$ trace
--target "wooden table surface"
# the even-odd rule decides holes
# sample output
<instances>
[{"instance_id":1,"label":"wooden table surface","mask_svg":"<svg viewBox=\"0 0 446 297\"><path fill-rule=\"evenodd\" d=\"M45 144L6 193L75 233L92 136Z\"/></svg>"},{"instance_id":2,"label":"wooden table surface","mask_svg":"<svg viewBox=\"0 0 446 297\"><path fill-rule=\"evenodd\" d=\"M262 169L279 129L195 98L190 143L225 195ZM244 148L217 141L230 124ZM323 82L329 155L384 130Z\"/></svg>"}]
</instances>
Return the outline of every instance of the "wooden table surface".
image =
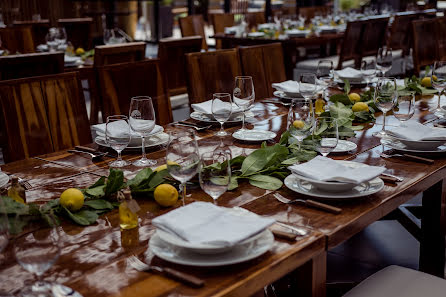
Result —
<instances>
[{"instance_id":1,"label":"wooden table surface","mask_svg":"<svg viewBox=\"0 0 446 297\"><path fill-rule=\"evenodd\" d=\"M391 173L404 177L404 181L397 184L386 184L383 190L376 194L360 199L343 202L329 202L342 208L342 213L337 215L306 207L298 204L284 205L273 197L273 191L265 190L243 183L236 190L227 192L217 201L219 205L229 207L240 206L262 215L270 216L293 225L307 227L310 233L294 242L276 240L272 250L259 258L246 263L222 268L202 269L173 265L154 257L153 262L192 273L206 280L205 288L193 289L157 274L136 271L126 265L126 258L133 253L143 258L150 238L154 231L151 221L154 217L171 210L161 208L151 200L140 200L142 207L139 229L120 232L116 210L104 215L93 226L81 227L66 222L62 226L64 231L62 256L46 275L47 279L67 284L85 296L107 295L182 296L247 296L259 290L265 285L296 269L300 270L302 295L325 296L326 250L345 241L364 228L394 210L420 192L424 192L423 205L430 213L422 224L424 235L421 244L420 269L438 275L444 261L444 221L446 158L440 156L432 166L400 159L383 159L378 155L383 149L378 139L370 134L382 128L382 116L378 113L376 124L369 124L351 140L359 146L354 153L329 155L336 159L352 160L371 165L386 166ZM107 175L109 158L101 162L92 162L87 156L59 152L38 158L2 165L2 170L28 180L33 187L27 191L28 202L42 202L57 198L66 188L73 187L83 188L91 184L102 175ZM253 111L256 115L248 126L277 132L277 142L286 126L287 108L279 104L256 102ZM3 255L0 278L0 291L12 291L21 286L24 281L32 279L32 275L19 266L9 250ZM216 126L211 129L198 133L200 152L210 151L223 144L229 147L234 156L258 148L260 144L242 143L229 136L222 139L212 135L220 128ZM427 111L436 105L437 97L426 96L417 100L417 110L414 118L422 122L435 118ZM213 200L198 188L189 187L191 195L185 202ZM162 146L149 150L149 157L158 161L158 165L165 163L165 151ZM287 198L306 198L283 187L278 192ZM139 168L129 166L124 169L125 177L132 177ZM140 151L124 154L124 159L135 160L140 157ZM390 114L387 118L387 126L396 126L399 122ZM239 129L239 124L225 127L229 133ZM178 129L169 124L165 130ZM183 205L179 200L176 207Z\"/></svg>"}]
</instances>

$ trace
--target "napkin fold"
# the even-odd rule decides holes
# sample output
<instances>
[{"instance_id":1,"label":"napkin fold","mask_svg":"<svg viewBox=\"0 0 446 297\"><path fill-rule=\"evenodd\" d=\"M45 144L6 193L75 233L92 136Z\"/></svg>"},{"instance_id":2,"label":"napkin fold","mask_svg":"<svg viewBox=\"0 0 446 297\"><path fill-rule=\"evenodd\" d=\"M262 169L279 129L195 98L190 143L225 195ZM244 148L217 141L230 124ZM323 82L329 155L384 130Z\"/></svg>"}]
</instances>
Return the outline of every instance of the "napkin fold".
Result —
<instances>
[{"instance_id":1,"label":"napkin fold","mask_svg":"<svg viewBox=\"0 0 446 297\"><path fill-rule=\"evenodd\" d=\"M296 174L314 179L320 181L334 181L357 184L368 181L378 176L386 170L386 167L371 166L367 166L356 168L349 167L329 158L321 156L318 156L308 162L301 164L289 166L288 169Z\"/></svg>"},{"instance_id":2,"label":"napkin fold","mask_svg":"<svg viewBox=\"0 0 446 297\"><path fill-rule=\"evenodd\" d=\"M446 129L443 128L431 127L426 126L414 121L409 121L389 131L391 135L394 135L401 138L413 141L421 141L436 140L440 141L444 140L446 143Z\"/></svg>"},{"instance_id":3,"label":"napkin fold","mask_svg":"<svg viewBox=\"0 0 446 297\"><path fill-rule=\"evenodd\" d=\"M212 115L212 100L208 100L200 103L190 105L195 111L203 113L208 115ZM240 112L242 112L242 110L234 103L232 103L232 114Z\"/></svg>"},{"instance_id":4,"label":"napkin fold","mask_svg":"<svg viewBox=\"0 0 446 297\"><path fill-rule=\"evenodd\" d=\"M266 218L256 215L238 214L227 208L219 207L211 203L201 202L196 202L171 211L152 220L153 225L160 229L175 235L191 243L210 244L217 246L231 246L243 241L255 235L260 233L276 221L270 218Z\"/></svg>"},{"instance_id":5,"label":"napkin fold","mask_svg":"<svg viewBox=\"0 0 446 297\"><path fill-rule=\"evenodd\" d=\"M299 91L299 83L296 81L290 80L279 83L274 83L273 82L272 87L280 91L287 93L298 93Z\"/></svg>"},{"instance_id":6,"label":"napkin fold","mask_svg":"<svg viewBox=\"0 0 446 297\"><path fill-rule=\"evenodd\" d=\"M96 132L97 136L104 138L105 138L106 123L104 123L100 124L92 125L91 128L93 130ZM152 135L160 133L164 131L163 127L156 124L154 128L149 135ZM134 138L139 138L141 137L140 134L130 129L131 137ZM125 127L123 121L122 131L126 131L123 129L127 129L126 125ZM115 126L115 130L120 128L118 127L120 126L116 127Z\"/></svg>"},{"instance_id":7,"label":"napkin fold","mask_svg":"<svg viewBox=\"0 0 446 297\"><path fill-rule=\"evenodd\" d=\"M357 81L361 81L363 77L362 73L358 70L350 67L343 68L345 69L335 71L336 75L340 77L342 79L347 79Z\"/></svg>"}]
</instances>

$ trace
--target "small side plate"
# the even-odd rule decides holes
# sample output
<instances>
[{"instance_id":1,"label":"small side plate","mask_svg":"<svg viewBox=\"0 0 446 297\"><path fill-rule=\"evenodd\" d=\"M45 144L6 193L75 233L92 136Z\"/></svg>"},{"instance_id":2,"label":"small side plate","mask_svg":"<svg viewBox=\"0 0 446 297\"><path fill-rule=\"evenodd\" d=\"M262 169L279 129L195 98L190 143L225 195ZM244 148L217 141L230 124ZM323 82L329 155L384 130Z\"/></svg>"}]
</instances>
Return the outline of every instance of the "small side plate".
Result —
<instances>
[{"instance_id":1,"label":"small side plate","mask_svg":"<svg viewBox=\"0 0 446 297\"><path fill-rule=\"evenodd\" d=\"M232 134L233 137L239 140L245 141L249 141L258 142L273 139L277 136L277 134L271 131L259 130L246 130L244 131L238 130Z\"/></svg>"}]
</instances>

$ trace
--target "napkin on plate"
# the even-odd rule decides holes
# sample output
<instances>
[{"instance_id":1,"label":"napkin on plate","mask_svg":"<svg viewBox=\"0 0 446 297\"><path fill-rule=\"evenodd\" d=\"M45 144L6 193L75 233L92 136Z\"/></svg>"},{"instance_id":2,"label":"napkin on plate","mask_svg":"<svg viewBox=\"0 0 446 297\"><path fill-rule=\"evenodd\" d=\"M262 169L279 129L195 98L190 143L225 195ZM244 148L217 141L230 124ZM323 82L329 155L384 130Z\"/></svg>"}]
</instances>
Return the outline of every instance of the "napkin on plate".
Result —
<instances>
[{"instance_id":1,"label":"napkin on plate","mask_svg":"<svg viewBox=\"0 0 446 297\"><path fill-rule=\"evenodd\" d=\"M293 173L320 181L334 181L358 184L368 181L378 176L386 170L386 167L371 166L367 166L356 168L349 167L329 158L321 156L318 156L308 162L302 164L294 165L288 167Z\"/></svg>"},{"instance_id":2,"label":"napkin on plate","mask_svg":"<svg viewBox=\"0 0 446 297\"><path fill-rule=\"evenodd\" d=\"M401 138L413 141L420 141L437 140L442 141L443 139L446 143L446 129L443 128L429 127L426 126L414 121L408 121L393 129L389 133Z\"/></svg>"},{"instance_id":3,"label":"napkin on plate","mask_svg":"<svg viewBox=\"0 0 446 297\"><path fill-rule=\"evenodd\" d=\"M194 104L191 105L194 110L208 115L212 115L212 100L208 100L200 103ZM234 103L232 103L232 111L233 115L235 113L242 112L242 110Z\"/></svg>"},{"instance_id":4,"label":"napkin on plate","mask_svg":"<svg viewBox=\"0 0 446 297\"><path fill-rule=\"evenodd\" d=\"M105 138L106 123L101 123L103 124L99 124L93 125L92 124L91 129L95 131L98 137ZM155 125L154 129L152 131L149 135L152 135L160 133L164 131L163 127L158 125ZM140 134L132 130L131 131L131 137L134 138L139 138L141 137ZM123 129L127 129L127 127L123 127ZM120 127L115 127L115 129L118 128Z\"/></svg>"},{"instance_id":5,"label":"napkin on plate","mask_svg":"<svg viewBox=\"0 0 446 297\"><path fill-rule=\"evenodd\" d=\"M169 212L152 220L153 225L160 229L175 235L191 243L205 243L217 246L231 246L243 241L255 235L260 233L275 222L276 220L255 215L238 214L227 208L219 207L211 203L203 202L195 202Z\"/></svg>"},{"instance_id":6,"label":"napkin on plate","mask_svg":"<svg viewBox=\"0 0 446 297\"><path fill-rule=\"evenodd\" d=\"M343 68L345 69L335 71L336 75L340 77L342 79L348 79L354 81L361 81L363 77L361 71L355 69L350 67Z\"/></svg>"},{"instance_id":7,"label":"napkin on plate","mask_svg":"<svg viewBox=\"0 0 446 297\"><path fill-rule=\"evenodd\" d=\"M290 80L279 83L274 83L273 82L272 87L280 91L287 93L299 93L299 83L296 81Z\"/></svg>"}]
</instances>

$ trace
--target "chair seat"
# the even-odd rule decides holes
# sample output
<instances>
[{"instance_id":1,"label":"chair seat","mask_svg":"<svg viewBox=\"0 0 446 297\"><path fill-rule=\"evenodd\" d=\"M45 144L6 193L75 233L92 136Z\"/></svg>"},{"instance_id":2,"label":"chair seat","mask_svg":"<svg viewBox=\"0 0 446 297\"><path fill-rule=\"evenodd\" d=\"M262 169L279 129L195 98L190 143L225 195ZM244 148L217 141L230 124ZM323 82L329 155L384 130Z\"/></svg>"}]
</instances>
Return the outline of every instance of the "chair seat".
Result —
<instances>
[{"instance_id":1,"label":"chair seat","mask_svg":"<svg viewBox=\"0 0 446 297\"><path fill-rule=\"evenodd\" d=\"M446 290L446 280L444 279L421 272L415 270L393 265L385 268L369 277L342 297L418 297L422 296L429 297L444 297Z\"/></svg>"}]
</instances>

